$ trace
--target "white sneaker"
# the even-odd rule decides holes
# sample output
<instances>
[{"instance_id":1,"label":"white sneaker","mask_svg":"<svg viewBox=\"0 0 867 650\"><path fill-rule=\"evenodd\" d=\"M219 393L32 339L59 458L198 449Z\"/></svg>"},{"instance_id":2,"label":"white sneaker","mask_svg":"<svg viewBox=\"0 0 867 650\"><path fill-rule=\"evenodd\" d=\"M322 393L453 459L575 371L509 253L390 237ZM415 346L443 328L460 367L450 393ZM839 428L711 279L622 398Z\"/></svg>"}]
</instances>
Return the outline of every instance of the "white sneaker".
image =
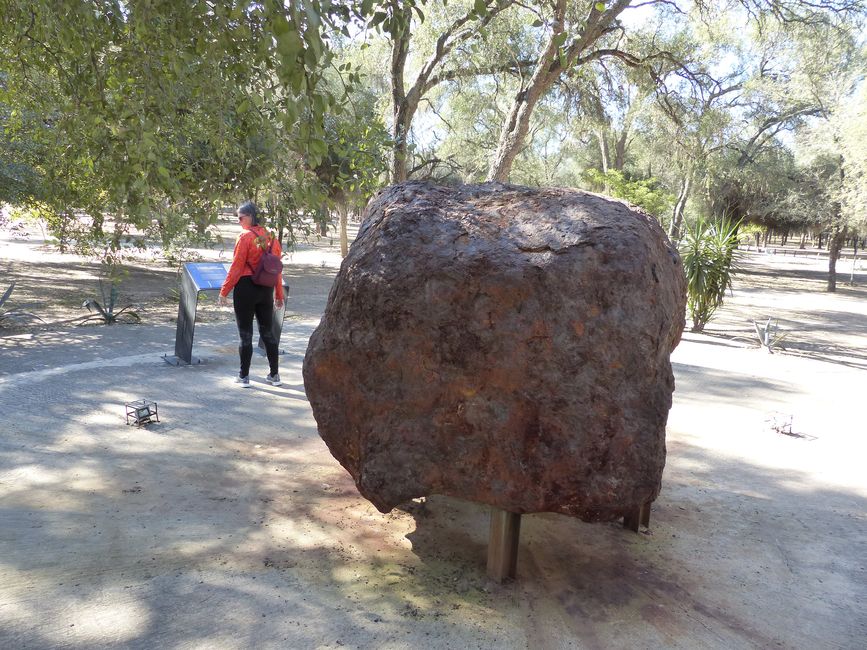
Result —
<instances>
[{"instance_id":1,"label":"white sneaker","mask_svg":"<svg viewBox=\"0 0 867 650\"><path fill-rule=\"evenodd\" d=\"M266 377L266 381L273 386L281 386L282 384L280 377L278 372L272 375L270 374Z\"/></svg>"},{"instance_id":2,"label":"white sneaker","mask_svg":"<svg viewBox=\"0 0 867 650\"><path fill-rule=\"evenodd\" d=\"M251 386L249 376L242 377L237 375L234 380L234 383L239 385L242 388L248 388Z\"/></svg>"}]
</instances>

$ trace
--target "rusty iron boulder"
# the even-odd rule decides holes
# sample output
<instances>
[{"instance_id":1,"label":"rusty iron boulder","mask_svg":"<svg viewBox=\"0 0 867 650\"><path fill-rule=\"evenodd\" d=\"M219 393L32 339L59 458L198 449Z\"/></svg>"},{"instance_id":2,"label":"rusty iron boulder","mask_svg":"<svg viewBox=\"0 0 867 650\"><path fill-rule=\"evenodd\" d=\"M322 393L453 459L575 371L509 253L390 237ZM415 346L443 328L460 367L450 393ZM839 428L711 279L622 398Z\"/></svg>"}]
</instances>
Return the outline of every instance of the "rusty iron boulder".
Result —
<instances>
[{"instance_id":1,"label":"rusty iron boulder","mask_svg":"<svg viewBox=\"0 0 867 650\"><path fill-rule=\"evenodd\" d=\"M454 187L409 182L384 189L370 201L359 233L334 282L322 320L310 340L303 367L304 383L320 433L333 455L352 475L361 494L384 512L411 498L435 493L485 503L514 513L559 512L589 521L611 521L657 498L665 459L665 426L675 386L669 357L684 328L685 282L680 258L655 219L619 201L577 190L528 188L494 183Z\"/></svg>"}]
</instances>

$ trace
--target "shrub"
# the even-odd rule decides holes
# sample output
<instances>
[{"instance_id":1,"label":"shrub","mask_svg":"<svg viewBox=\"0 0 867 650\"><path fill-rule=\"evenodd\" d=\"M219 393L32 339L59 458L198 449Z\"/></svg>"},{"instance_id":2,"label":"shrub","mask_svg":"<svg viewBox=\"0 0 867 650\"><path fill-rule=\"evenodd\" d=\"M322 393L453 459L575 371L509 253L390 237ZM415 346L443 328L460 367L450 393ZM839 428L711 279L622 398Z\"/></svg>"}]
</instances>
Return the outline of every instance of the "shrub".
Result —
<instances>
[{"instance_id":1,"label":"shrub","mask_svg":"<svg viewBox=\"0 0 867 650\"><path fill-rule=\"evenodd\" d=\"M737 269L739 232L740 221L734 222L726 218L714 223L700 217L685 233L680 243L680 249L687 281L687 306L693 322L692 332L701 332L723 301L726 290L731 290L731 279Z\"/></svg>"}]
</instances>

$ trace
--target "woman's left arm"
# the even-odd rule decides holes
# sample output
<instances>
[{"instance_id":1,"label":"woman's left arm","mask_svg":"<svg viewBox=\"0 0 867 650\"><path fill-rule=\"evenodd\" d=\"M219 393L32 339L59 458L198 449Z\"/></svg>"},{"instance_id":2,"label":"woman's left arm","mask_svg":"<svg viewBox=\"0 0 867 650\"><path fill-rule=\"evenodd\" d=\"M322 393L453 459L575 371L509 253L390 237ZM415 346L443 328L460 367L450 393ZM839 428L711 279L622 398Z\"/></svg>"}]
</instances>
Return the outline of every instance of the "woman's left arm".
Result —
<instances>
[{"instance_id":1,"label":"woman's left arm","mask_svg":"<svg viewBox=\"0 0 867 650\"><path fill-rule=\"evenodd\" d=\"M249 232L245 230L238 238L234 247L233 260L220 291L220 298L225 299L237 283L247 266L248 254L248 243L245 239Z\"/></svg>"}]
</instances>

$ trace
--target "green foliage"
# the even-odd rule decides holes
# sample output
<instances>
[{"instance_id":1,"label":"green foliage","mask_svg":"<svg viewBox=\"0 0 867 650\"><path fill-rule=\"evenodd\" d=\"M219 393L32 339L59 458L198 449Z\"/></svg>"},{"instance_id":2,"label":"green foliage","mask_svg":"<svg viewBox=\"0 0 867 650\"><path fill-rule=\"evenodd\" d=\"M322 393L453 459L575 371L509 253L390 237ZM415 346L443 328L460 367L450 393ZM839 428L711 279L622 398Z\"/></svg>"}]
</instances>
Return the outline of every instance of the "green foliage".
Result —
<instances>
[{"instance_id":1,"label":"green foliage","mask_svg":"<svg viewBox=\"0 0 867 650\"><path fill-rule=\"evenodd\" d=\"M589 169L584 172L584 178L596 189L600 190L606 188L611 196L625 200L662 220L671 210L675 197L663 189L658 180L653 178L632 180L628 178L620 170L610 170L606 173L596 169Z\"/></svg>"},{"instance_id":2,"label":"green foliage","mask_svg":"<svg viewBox=\"0 0 867 650\"><path fill-rule=\"evenodd\" d=\"M842 131L842 151L846 167L843 188L843 210L849 216L850 225L864 233L867 228L867 83L862 81L860 90L842 110L841 120L849 126Z\"/></svg>"},{"instance_id":3,"label":"green foliage","mask_svg":"<svg viewBox=\"0 0 867 650\"><path fill-rule=\"evenodd\" d=\"M9 126L12 112L9 106L0 101L0 203L17 203L37 194L40 181L39 173L32 164L34 144L26 139L22 140L15 138ZM0 88L4 82L4 76L0 69Z\"/></svg>"},{"instance_id":4,"label":"green foliage","mask_svg":"<svg viewBox=\"0 0 867 650\"><path fill-rule=\"evenodd\" d=\"M214 205L240 194L250 195L284 165L286 150L313 167L327 154L324 116L339 109L338 96L322 80L331 60L331 41L350 23L351 9L369 13L381 2L367 2L362 8L331 0L296 3L242 1L236 3L150 1L80 3L76 0L7 0L0 25L0 154L0 199L38 205L59 245L89 254L107 245L116 249L130 228L151 232L165 247L177 237L203 237L218 215ZM103 215L111 215L114 231L106 232ZM350 71L343 80L352 85L358 76Z\"/></svg>"},{"instance_id":5,"label":"green foliage","mask_svg":"<svg viewBox=\"0 0 867 650\"><path fill-rule=\"evenodd\" d=\"M700 198L700 212L720 216L726 215L766 228L802 228L808 226L806 215L799 210L786 208L786 197L798 186L797 173L793 154L778 142L767 144L759 151L753 151L749 159L743 157L735 148L743 145L736 141L729 152L714 159L713 163L705 166L704 192Z\"/></svg>"},{"instance_id":6,"label":"green foliage","mask_svg":"<svg viewBox=\"0 0 867 650\"><path fill-rule=\"evenodd\" d=\"M8 301L15 287L14 281L0 297L0 326L4 325L8 322L19 322L33 320L37 320L42 321L42 319L32 313L20 310L4 308L5 303Z\"/></svg>"},{"instance_id":7,"label":"green foliage","mask_svg":"<svg viewBox=\"0 0 867 650\"><path fill-rule=\"evenodd\" d=\"M738 240L740 244L745 244L758 243L760 237L765 234L766 228L759 223L742 224L738 230Z\"/></svg>"},{"instance_id":8,"label":"green foliage","mask_svg":"<svg viewBox=\"0 0 867 650\"><path fill-rule=\"evenodd\" d=\"M354 99L352 108L338 115L326 116L325 127L327 150L320 163L313 168L314 173L321 183L327 197L332 202L344 201L350 195L368 195L381 185L383 177L388 168L386 152L391 143L391 138L381 117L376 114L374 106L375 98L369 94L358 93Z\"/></svg>"},{"instance_id":9,"label":"green foliage","mask_svg":"<svg viewBox=\"0 0 867 650\"><path fill-rule=\"evenodd\" d=\"M141 319L137 312L132 311L132 305L128 305L115 312L115 309L119 293L116 282L110 282L110 290L106 295L105 284L100 279L99 287L102 303L94 299L88 299L82 304L92 315L83 317L79 322L83 324L91 321L95 321L110 325L125 321L138 323Z\"/></svg>"},{"instance_id":10,"label":"green foliage","mask_svg":"<svg viewBox=\"0 0 867 650\"><path fill-rule=\"evenodd\" d=\"M685 232L680 242L680 250L687 281L687 306L693 322L692 331L701 332L714 314L718 307L722 305L726 291L731 289L732 275L737 271L738 245L738 231L740 224L725 218L715 223L699 217Z\"/></svg>"}]
</instances>

